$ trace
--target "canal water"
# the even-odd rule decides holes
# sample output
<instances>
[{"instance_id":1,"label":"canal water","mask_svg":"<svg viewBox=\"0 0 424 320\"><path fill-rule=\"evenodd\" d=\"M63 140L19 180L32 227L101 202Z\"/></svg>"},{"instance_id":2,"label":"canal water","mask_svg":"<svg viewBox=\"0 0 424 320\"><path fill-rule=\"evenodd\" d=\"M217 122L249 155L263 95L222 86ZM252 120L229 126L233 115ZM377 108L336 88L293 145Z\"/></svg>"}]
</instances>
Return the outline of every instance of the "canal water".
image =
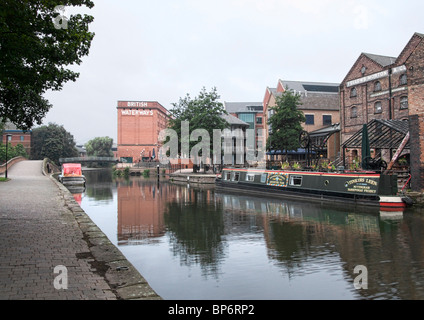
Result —
<instances>
[{"instance_id":1,"label":"canal water","mask_svg":"<svg viewBox=\"0 0 424 320\"><path fill-rule=\"evenodd\" d=\"M113 178L110 170L91 170L83 172L88 177L85 191L74 196L84 210L146 279L155 291L165 299L190 300L233 300L342 299L346 300L379 299L424 300L424 212L416 209L399 213L383 214L378 211L366 211L362 209L310 203L306 201L298 202L271 198L219 193L211 186L178 184L163 177L150 177Z\"/></svg>"}]
</instances>

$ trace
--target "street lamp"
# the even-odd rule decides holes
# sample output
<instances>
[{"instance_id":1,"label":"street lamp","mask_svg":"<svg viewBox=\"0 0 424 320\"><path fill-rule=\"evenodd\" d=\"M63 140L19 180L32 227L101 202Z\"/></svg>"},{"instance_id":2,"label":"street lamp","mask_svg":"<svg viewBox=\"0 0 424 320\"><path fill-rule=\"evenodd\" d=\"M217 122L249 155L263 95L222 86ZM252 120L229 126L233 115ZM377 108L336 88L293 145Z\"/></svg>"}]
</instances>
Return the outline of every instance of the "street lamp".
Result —
<instances>
[{"instance_id":1,"label":"street lamp","mask_svg":"<svg viewBox=\"0 0 424 320\"><path fill-rule=\"evenodd\" d=\"M8 176L8 149L9 139L11 140L12 135L10 134L6 134L6 166L5 177L7 180Z\"/></svg>"}]
</instances>

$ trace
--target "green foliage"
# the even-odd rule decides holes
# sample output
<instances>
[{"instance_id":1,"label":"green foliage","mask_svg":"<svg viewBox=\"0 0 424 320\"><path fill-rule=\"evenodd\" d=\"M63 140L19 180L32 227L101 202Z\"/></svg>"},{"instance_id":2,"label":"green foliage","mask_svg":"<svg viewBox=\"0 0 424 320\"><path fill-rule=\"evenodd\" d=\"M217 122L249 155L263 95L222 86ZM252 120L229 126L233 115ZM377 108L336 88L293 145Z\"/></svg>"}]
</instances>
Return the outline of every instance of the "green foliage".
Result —
<instances>
[{"instance_id":1,"label":"green foliage","mask_svg":"<svg viewBox=\"0 0 424 320\"><path fill-rule=\"evenodd\" d=\"M179 150L181 150L181 143L187 141L194 130L199 129L203 129L208 132L210 139L210 144L206 146L209 150L213 150L213 130L216 129L222 130L228 127L229 125L227 121L220 116L227 113L222 103L218 101L220 97L217 92L216 88L214 88L209 92L203 87L198 96L192 99L188 93L185 98L180 98L179 103L173 103L173 109L169 110L172 116L169 122L169 127L177 132L179 141ZM181 123L184 121L189 121L189 137L182 137ZM190 150L201 142L199 141L192 141L188 143Z\"/></svg>"},{"instance_id":2,"label":"green foliage","mask_svg":"<svg viewBox=\"0 0 424 320\"><path fill-rule=\"evenodd\" d=\"M102 157L113 157L112 144L113 146L113 139L109 137L98 137L91 140L85 144L85 147L87 152L87 156ZM107 167L111 165L111 163L109 163L93 162L88 165L91 167Z\"/></svg>"},{"instance_id":3,"label":"green foliage","mask_svg":"<svg viewBox=\"0 0 424 320\"><path fill-rule=\"evenodd\" d=\"M87 156L104 157L113 157L112 147L113 143L113 139L108 137L98 137L91 140L85 144L85 147L87 152Z\"/></svg>"},{"instance_id":4,"label":"green foliage","mask_svg":"<svg viewBox=\"0 0 424 320\"><path fill-rule=\"evenodd\" d=\"M59 158L66 157L77 157L78 153L74 139L72 135L64 129L64 127L50 122L49 125L36 128L32 131L32 143L31 158L34 160L43 160L44 158L48 158L57 164L59 163Z\"/></svg>"},{"instance_id":5,"label":"green foliage","mask_svg":"<svg viewBox=\"0 0 424 320\"><path fill-rule=\"evenodd\" d=\"M305 122L305 117L302 111L298 110L298 106L301 105L300 95L294 93L287 89L282 94L276 98L276 106L271 108L275 112L270 118L268 122L272 129L267 141L266 150L281 150L287 152L287 151L296 150L300 147L299 140L299 136L302 129L302 123Z\"/></svg>"},{"instance_id":6,"label":"green foliage","mask_svg":"<svg viewBox=\"0 0 424 320\"><path fill-rule=\"evenodd\" d=\"M143 172L143 176L146 178L150 176L150 170L149 169L145 169Z\"/></svg>"},{"instance_id":7,"label":"green foliage","mask_svg":"<svg viewBox=\"0 0 424 320\"><path fill-rule=\"evenodd\" d=\"M9 143L8 145L7 152L7 160L9 160L16 157L21 156L28 158L28 155L23 145L19 144L14 147ZM0 163L5 163L6 161L6 145L1 143L0 144Z\"/></svg>"},{"instance_id":8,"label":"green foliage","mask_svg":"<svg viewBox=\"0 0 424 320\"><path fill-rule=\"evenodd\" d=\"M92 16L76 14L68 17L67 27L57 29L54 23L64 13L54 9L58 4L67 7L85 6L91 9L95 4L89 0L64 0L60 1L44 0L20 1L12 0L2 0L0 6L0 46L1 50L0 61L0 118L7 118L21 129L28 130L36 123L41 124L43 118L52 106L43 96L48 90L61 90L64 84L69 81L75 81L80 74L65 67L75 64L81 64L83 56L88 55L94 33L88 31L90 23L94 20Z\"/></svg>"}]
</instances>

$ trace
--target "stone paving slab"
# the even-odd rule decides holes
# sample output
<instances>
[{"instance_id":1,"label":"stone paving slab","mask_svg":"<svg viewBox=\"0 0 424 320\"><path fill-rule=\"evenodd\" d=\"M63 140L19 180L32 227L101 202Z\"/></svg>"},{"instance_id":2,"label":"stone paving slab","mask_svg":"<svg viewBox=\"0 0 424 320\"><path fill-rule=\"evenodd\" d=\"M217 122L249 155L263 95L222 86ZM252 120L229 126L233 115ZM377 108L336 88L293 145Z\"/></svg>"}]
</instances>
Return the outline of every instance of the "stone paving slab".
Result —
<instances>
[{"instance_id":1,"label":"stone paving slab","mask_svg":"<svg viewBox=\"0 0 424 320\"><path fill-rule=\"evenodd\" d=\"M8 172L8 177L12 180L0 183L0 300L108 300L131 299L161 299L132 265L127 261L118 248L114 246L79 206L65 187L50 177L43 175L42 169L43 161L25 161L15 164Z\"/></svg>"}]
</instances>

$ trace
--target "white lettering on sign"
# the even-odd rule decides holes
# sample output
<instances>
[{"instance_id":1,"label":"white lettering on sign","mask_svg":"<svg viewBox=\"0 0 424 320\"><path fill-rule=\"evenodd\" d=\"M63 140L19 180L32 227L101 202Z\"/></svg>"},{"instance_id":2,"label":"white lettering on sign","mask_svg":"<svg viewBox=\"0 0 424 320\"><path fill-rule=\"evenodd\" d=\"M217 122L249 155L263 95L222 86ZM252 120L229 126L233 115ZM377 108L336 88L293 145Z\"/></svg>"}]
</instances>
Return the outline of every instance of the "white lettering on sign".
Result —
<instances>
[{"instance_id":1,"label":"white lettering on sign","mask_svg":"<svg viewBox=\"0 0 424 320\"><path fill-rule=\"evenodd\" d=\"M129 107L148 107L148 102L128 102L127 105Z\"/></svg>"},{"instance_id":2,"label":"white lettering on sign","mask_svg":"<svg viewBox=\"0 0 424 320\"><path fill-rule=\"evenodd\" d=\"M132 109L130 110L121 110L121 114L123 115L138 116L152 116L153 114L153 110L146 110Z\"/></svg>"},{"instance_id":3,"label":"white lettering on sign","mask_svg":"<svg viewBox=\"0 0 424 320\"><path fill-rule=\"evenodd\" d=\"M389 74L387 69L386 71L384 71L377 73L361 78L347 82L346 87L350 87L353 86L367 82L385 77L387 77Z\"/></svg>"},{"instance_id":4,"label":"white lettering on sign","mask_svg":"<svg viewBox=\"0 0 424 320\"><path fill-rule=\"evenodd\" d=\"M349 87L375 80L389 76L389 70L385 70L368 76L353 80L346 83L346 87ZM406 70L406 65L401 65L403 66L396 67L392 69L392 74L396 74L407 71Z\"/></svg>"}]
</instances>

